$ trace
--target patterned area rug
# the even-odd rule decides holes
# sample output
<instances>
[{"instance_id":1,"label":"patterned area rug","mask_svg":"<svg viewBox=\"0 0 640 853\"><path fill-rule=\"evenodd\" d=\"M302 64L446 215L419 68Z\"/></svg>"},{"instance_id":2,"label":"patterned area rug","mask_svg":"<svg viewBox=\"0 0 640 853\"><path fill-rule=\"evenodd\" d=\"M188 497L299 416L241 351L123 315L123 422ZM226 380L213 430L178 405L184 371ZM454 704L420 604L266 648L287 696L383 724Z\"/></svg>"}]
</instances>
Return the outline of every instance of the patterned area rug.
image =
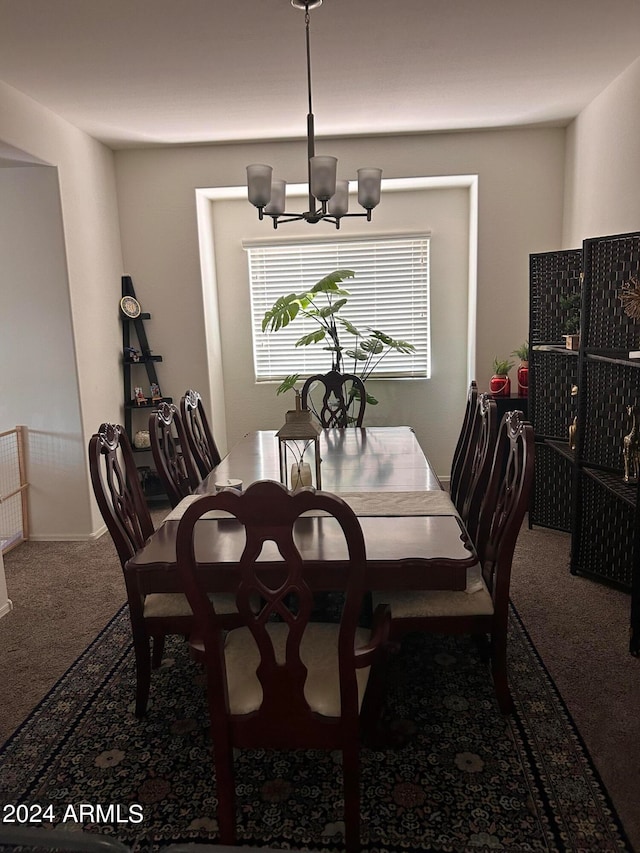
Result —
<instances>
[{"instance_id":1,"label":"patterned area rug","mask_svg":"<svg viewBox=\"0 0 640 853\"><path fill-rule=\"evenodd\" d=\"M411 635L392 661L385 717L398 745L384 750L362 749L362 846L365 851L575 851L625 851L631 849L576 730L515 611L510 620L510 676L517 712L505 720L497 709L489 673L468 638ZM138 722L133 715L134 669L127 612L120 612L13 736L0 755L0 795L5 818L8 804L27 804L30 818L41 812L45 823L69 830L75 825L114 836L137 851L156 851L173 842L216 840L215 785L211 763L203 676L178 638L167 643L167 658L152 679L152 698L147 719ZM320 752L237 752L238 844L333 851L343 848L340 755Z\"/></svg>"}]
</instances>

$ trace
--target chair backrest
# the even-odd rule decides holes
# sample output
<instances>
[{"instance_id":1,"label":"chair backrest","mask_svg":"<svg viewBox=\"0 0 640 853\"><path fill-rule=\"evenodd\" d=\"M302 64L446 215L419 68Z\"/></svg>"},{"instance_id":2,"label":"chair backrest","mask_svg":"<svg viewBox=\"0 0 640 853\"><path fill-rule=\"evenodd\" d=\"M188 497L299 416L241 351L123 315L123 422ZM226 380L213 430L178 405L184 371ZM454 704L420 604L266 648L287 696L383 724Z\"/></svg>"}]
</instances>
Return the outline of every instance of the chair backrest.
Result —
<instances>
[{"instance_id":1,"label":"chair backrest","mask_svg":"<svg viewBox=\"0 0 640 853\"><path fill-rule=\"evenodd\" d=\"M534 472L534 433L531 424L523 420L521 412L513 411L505 414L500 425L487 491L481 507L476 548L486 584L493 597L495 614L506 620L507 614L511 568L514 549L523 519L528 507Z\"/></svg>"},{"instance_id":2,"label":"chair backrest","mask_svg":"<svg viewBox=\"0 0 640 853\"><path fill-rule=\"evenodd\" d=\"M317 374L310 377L305 381L302 390L302 406L311 410L317 417L323 427L327 428L331 427L362 426L366 404L366 391L363 381L356 375L332 370L325 374ZM313 398L312 389L319 382L322 387L322 398L316 404Z\"/></svg>"},{"instance_id":3,"label":"chair backrest","mask_svg":"<svg viewBox=\"0 0 640 853\"><path fill-rule=\"evenodd\" d=\"M474 420L476 416L478 391L476 382L472 381L468 389L467 400L463 421L461 429L453 456L450 479L450 494L453 502L457 509L460 510L461 484Z\"/></svg>"},{"instance_id":4,"label":"chair backrest","mask_svg":"<svg viewBox=\"0 0 640 853\"><path fill-rule=\"evenodd\" d=\"M468 483L464 495L460 492L461 503L460 514L471 540L475 543L477 538L480 509L486 491L495 451L498 429L498 417L496 400L484 392L477 397L477 415L473 420L471 436L467 455Z\"/></svg>"},{"instance_id":5,"label":"chair backrest","mask_svg":"<svg viewBox=\"0 0 640 853\"><path fill-rule=\"evenodd\" d=\"M208 422L200 394L196 391L189 389L181 399L180 404L180 411L189 447L202 479L206 477L220 462L221 458Z\"/></svg>"},{"instance_id":6,"label":"chair backrest","mask_svg":"<svg viewBox=\"0 0 640 853\"><path fill-rule=\"evenodd\" d=\"M122 426L104 422L96 433L91 437L88 450L91 481L100 512L116 547L122 566L142 547L155 530L144 496L130 443Z\"/></svg>"},{"instance_id":7,"label":"chair backrest","mask_svg":"<svg viewBox=\"0 0 640 853\"><path fill-rule=\"evenodd\" d=\"M157 471L165 487L170 502L173 508L198 485L199 479L189 448L185 430L177 406L162 401L149 418L149 430L153 457Z\"/></svg>"},{"instance_id":8,"label":"chair backrest","mask_svg":"<svg viewBox=\"0 0 640 853\"><path fill-rule=\"evenodd\" d=\"M301 513L322 510L335 517L344 537L350 566L343 574L345 595L338 642L341 719L358 717L358 693L355 675L355 636L364 591L365 545L359 522L351 508L335 495L307 489L293 493L275 481L262 480L251 484L243 494L228 489L195 501L185 510L177 532L177 562L183 586L194 615L197 633L204 642L210 693L219 698L212 709L212 724L224 726L229 711L223 652L224 640L223 627L208 595L194 555L194 528L201 516L212 509L223 510L233 514L245 528L246 544L237 564L236 602L243 624L248 626L258 651L260 663L256 671L262 690L262 704L247 717L246 726L256 726L267 740L290 744L299 732L318 726L305 699L304 689L307 671L301 659L301 644L313 610L313 594L305 579L305 563L293 537L293 527ZM273 616L286 625L286 644L277 650L272 642ZM299 519L297 530L303 537L305 524L311 534L316 523L332 525L332 536L340 533L327 518ZM267 579L264 574L265 559L277 561L277 570ZM264 546L269 551L258 562Z\"/></svg>"}]
</instances>

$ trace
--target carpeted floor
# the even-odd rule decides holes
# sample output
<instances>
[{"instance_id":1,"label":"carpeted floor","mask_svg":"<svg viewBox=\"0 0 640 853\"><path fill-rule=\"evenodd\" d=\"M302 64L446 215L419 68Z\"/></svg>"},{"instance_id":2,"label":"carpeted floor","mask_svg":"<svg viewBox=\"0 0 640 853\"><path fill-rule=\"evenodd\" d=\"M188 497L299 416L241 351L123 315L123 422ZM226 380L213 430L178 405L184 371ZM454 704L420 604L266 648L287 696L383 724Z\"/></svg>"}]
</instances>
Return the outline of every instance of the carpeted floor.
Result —
<instances>
[{"instance_id":1,"label":"carpeted floor","mask_svg":"<svg viewBox=\"0 0 640 853\"><path fill-rule=\"evenodd\" d=\"M363 799L361 809L363 850L375 851L460 851L498 849L548 851L629 851L598 778L567 714L515 613L510 630L511 678L516 710L510 719L499 715L488 674L469 638L412 636L392 662L388 681L386 724L399 739L396 748L361 751ZM132 700L135 678L127 614L122 610L6 746L0 756L0 795L4 801L52 806L46 822L69 827L78 815L66 812L70 803L119 804L128 815L132 803L140 804L144 820L114 825L97 820L84 822L85 828L112 834L138 851L154 851L171 842L215 839L216 825L205 696L201 670L190 661L184 641L172 639L162 669L154 676L151 708L145 721L135 720ZM343 842L340 753L238 751L235 759L238 796L238 842L242 844L340 850Z\"/></svg>"},{"instance_id":2,"label":"carpeted floor","mask_svg":"<svg viewBox=\"0 0 640 853\"><path fill-rule=\"evenodd\" d=\"M512 586L513 600L573 716L615 804L633 844L640 850L640 811L637 793L640 789L640 741L638 737L637 710L640 704L640 663L626 652L629 598L624 594L570 575L567 570L568 536L539 528L532 531L523 530L517 548ZM109 537L90 543L27 543L8 555L5 561L9 591L17 610L0 621L0 681L3 685L0 741L12 731L116 611L124 599L121 572ZM395 805L423 826L418 807ZM515 847L504 838L500 841L506 849L578 849L570 847ZM27 773L39 753L32 740L33 756L24 763ZM551 755L544 737L540 737L539 755ZM488 832L487 846L496 842L481 821L477 833ZM419 798L416 788L405 788L405 795ZM375 835L368 838L373 849L377 849ZM121 705L111 704L112 716ZM470 774L472 788L478 781ZM583 846L585 850L607 848ZM0 782L7 783L0 769Z\"/></svg>"}]
</instances>

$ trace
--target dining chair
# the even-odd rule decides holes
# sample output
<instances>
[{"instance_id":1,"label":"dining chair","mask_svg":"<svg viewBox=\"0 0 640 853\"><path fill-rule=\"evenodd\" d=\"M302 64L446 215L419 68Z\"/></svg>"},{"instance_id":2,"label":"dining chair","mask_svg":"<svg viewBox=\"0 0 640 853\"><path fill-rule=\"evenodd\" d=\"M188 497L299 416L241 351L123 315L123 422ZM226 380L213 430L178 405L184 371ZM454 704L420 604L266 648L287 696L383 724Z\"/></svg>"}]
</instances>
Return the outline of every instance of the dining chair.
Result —
<instances>
[{"instance_id":1,"label":"dining chair","mask_svg":"<svg viewBox=\"0 0 640 853\"><path fill-rule=\"evenodd\" d=\"M164 639L167 634L189 635L193 626L193 615L188 602L183 593L153 593L145 596L140 593L135 575L127 571L126 563L145 543L155 530L143 493L132 449L124 429L121 425L103 423L89 441L89 463L91 480L95 497L104 522L111 536L123 569L131 624L136 665L136 717L142 717L146 713L152 669L160 667L164 646ZM216 596L217 608L226 617L228 628L238 623L238 615L232 596ZM153 639L153 653L150 652L150 639Z\"/></svg>"},{"instance_id":2,"label":"dining chair","mask_svg":"<svg viewBox=\"0 0 640 853\"><path fill-rule=\"evenodd\" d=\"M374 615L372 629L357 627L364 592L365 544L359 522L351 508L335 495L307 489L293 493L275 481L261 480L250 485L243 494L231 489L197 499L185 511L177 532L176 558L184 589L193 610L199 642L192 642L193 655L205 664L218 805L220 844L235 843L235 796L233 749L239 748L342 750L346 849L351 853L359 847L359 736L374 727L381 701L381 678L388 628L388 608L381 607ZM224 634L215 605L208 598L194 553L194 535L201 516L212 510L223 510L236 517L245 530L245 547L236 565L237 579L236 602L244 626ZM305 563L292 534L295 522L300 536L315 522L324 527L331 522L331 535L344 539L346 567L340 574L345 595L339 625L310 621L315 596L306 579ZM334 519L298 518L302 513L322 511ZM267 575L264 559L271 564Z\"/></svg>"},{"instance_id":3,"label":"dining chair","mask_svg":"<svg viewBox=\"0 0 640 853\"><path fill-rule=\"evenodd\" d=\"M482 501L485 496L494 456L498 432L498 414L496 401L489 393L483 393L477 397L476 415L473 421L466 461L467 471L464 479L468 481L463 494L461 489L459 497L460 507L459 513L471 541L474 545L477 541L479 517Z\"/></svg>"},{"instance_id":4,"label":"dining chair","mask_svg":"<svg viewBox=\"0 0 640 853\"><path fill-rule=\"evenodd\" d=\"M180 404L180 411L190 451L200 473L200 477L204 479L220 462L221 458L209 424L199 392L189 389L181 399Z\"/></svg>"},{"instance_id":5,"label":"dining chair","mask_svg":"<svg viewBox=\"0 0 640 853\"><path fill-rule=\"evenodd\" d=\"M185 429L178 408L173 404L162 402L149 418L149 430L152 453L157 472L161 479L172 507L175 508L182 499L193 492L200 482L191 454Z\"/></svg>"},{"instance_id":6,"label":"dining chair","mask_svg":"<svg viewBox=\"0 0 640 853\"><path fill-rule=\"evenodd\" d=\"M460 497L464 490L463 475L465 471L465 463L471 437L472 426L477 412L477 406L478 390L476 382L472 381L469 386L465 411L462 425L454 452L452 462L449 491L453 502L456 508L460 509Z\"/></svg>"},{"instance_id":7,"label":"dining chair","mask_svg":"<svg viewBox=\"0 0 640 853\"><path fill-rule=\"evenodd\" d=\"M316 416L324 428L354 426L358 427L362 425L366 404L366 390L363 382L357 375L333 370L325 374L316 374L308 378L305 382L302 389L302 406L311 410ZM322 396L313 393L320 384Z\"/></svg>"},{"instance_id":8,"label":"dining chair","mask_svg":"<svg viewBox=\"0 0 640 853\"><path fill-rule=\"evenodd\" d=\"M532 425L522 420L520 412L507 412L500 425L487 489L480 511L476 548L481 569L478 590L473 592L440 590L420 592L374 592L373 605L389 604L392 617L390 635L392 640L398 640L411 631L475 635L480 638L489 635L491 668L498 704L502 713L511 713L513 706L507 675L507 631L510 577L514 548L527 507L533 479L534 437Z\"/></svg>"}]
</instances>

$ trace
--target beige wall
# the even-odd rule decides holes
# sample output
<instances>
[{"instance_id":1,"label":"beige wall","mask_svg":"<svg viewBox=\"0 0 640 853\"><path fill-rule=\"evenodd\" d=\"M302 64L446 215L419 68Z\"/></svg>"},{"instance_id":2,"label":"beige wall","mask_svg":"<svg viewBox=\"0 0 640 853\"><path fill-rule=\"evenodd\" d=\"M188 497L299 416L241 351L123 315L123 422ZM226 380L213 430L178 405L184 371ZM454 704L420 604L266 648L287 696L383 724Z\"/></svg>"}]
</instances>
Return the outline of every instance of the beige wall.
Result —
<instances>
[{"instance_id":1,"label":"beige wall","mask_svg":"<svg viewBox=\"0 0 640 853\"><path fill-rule=\"evenodd\" d=\"M122 416L122 389L119 365L121 345L121 335L118 308L122 265L112 152L54 114L10 87L0 82L0 141L58 168L59 198L68 280L68 304L70 308L72 330L67 343L72 352L67 363L60 365L60 374L66 367L67 375L59 378L64 388L70 375L76 377L76 402L80 415L79 425L60 436L60 441L79 444L75 462L68 472L68 488L65 496L73 522L57 529L53 537L87 536L103 525L91 493L86 460L86 448L89 437L103 420L120 420ZM3 279L3 302L11 297L10 282ZM23 344L27 350L35 338L26 329ZM30 309L34 312L44 311L36 299ZM46 276L39 286L45 291L48 284ZM58 460L50 458L50 465L54 470ZM51 513L57 513L58 509L51 505Z\"/></svg>"},{"instance_id":2,"label":"beige wall","mask_svg":"<svg viewBox=\"0 0 640 853\"><path fill-rule=\"evenodd\" d=\"M564 130L548 129L497 131L326 141L318 147L339 157L341 174L354 176L358 165L373 164L383 167L385 178L405 178L440 175L477 174L479 223L478 268L477 377L482 387L487 387L494 355L506 356L528 336L528 253L560 248L563 192ZM155 349L166 358L161 366L163 390L177 397L189 385L201 389L210 388L196 217L195 188L243 185L247 162L269 162L292 182L304 182L304 143L298 142L119 151L115 156L123 252L127 272L132 275L143 307L154 314L148 329ZM443 406L442 400L417 393L434 441L438 442L438 471L446 473L451 459L447 458L466 392L454 379L454 396ZM258 423L264 411L261 396L237 405L229 400L228 380L225 374L228 436L237 435L247 422ZM455 365L466 344L466 330L448 340L449 349L436 354L444 371L448 363ZM237 292L237 311L247 316L246 284L231 278L219 282L220 294ZM398 422L397 413L411 423L415 418L413 407L404 408L398 404L391 422ZM384 395L396 407L398 391L385 390ZM374 231L384 216L381 208L375 213ZM444 266L460 263L459 257L444 258ZM435 426L431 420L441 405L441 416ZM225 370L231 354L222 349ZM238 393L251 395L251 387ZM267 223L262 233L270 234Z\"/></svg>"},{"instance_id":3,"label":"beige wall","mask_svg":"<svg viewBox=\"0 0 640 853\"><path fill-rule=\"evenodd\" d=\"M640 59L638 59L590 104L567 129L567 155L565 175L565 208L563 234L563 244L566 248L579 247L585 238L640 230Z\"/></svg>"},{"instance_id":4,"label":"beige wall","mask_svg":"<svg viewBox=\"0 0 640 853\"><path fill-rule=\"evenodd\" d=\"M28 425L27 444L27 474L29 482L30 532L32 538L76 537L92 529L88 501L75 499L84 487L82 475L85 453L82 435L69 294L57 172L55 168L42 166L0 168L0 254L6 293L2 301L2 333L0 337L0 430L9 429L18 424Z\"/></svg>"}]
</instances>

